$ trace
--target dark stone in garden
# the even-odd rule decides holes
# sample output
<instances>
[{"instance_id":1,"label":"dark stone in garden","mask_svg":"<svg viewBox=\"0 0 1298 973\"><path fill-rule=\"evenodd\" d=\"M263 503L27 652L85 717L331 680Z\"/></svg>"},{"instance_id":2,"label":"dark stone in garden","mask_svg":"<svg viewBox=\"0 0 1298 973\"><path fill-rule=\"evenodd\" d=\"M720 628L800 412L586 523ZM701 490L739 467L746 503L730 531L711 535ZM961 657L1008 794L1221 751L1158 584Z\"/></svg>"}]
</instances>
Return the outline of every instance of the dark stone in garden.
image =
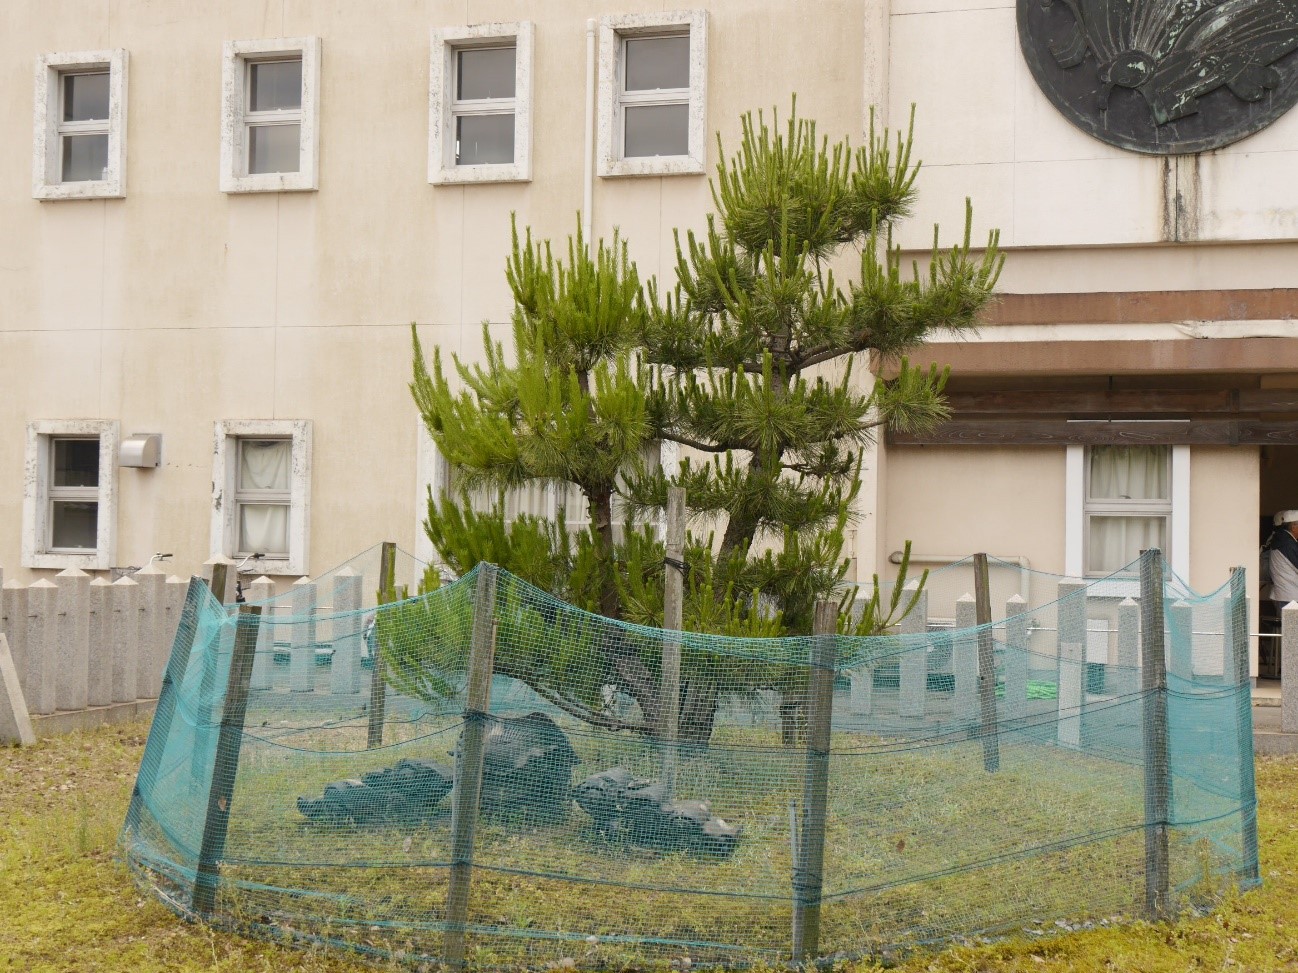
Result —
<instances>
[{"instance_id":1,"label":"dark stone in garden","mask_svg":"<svg viewBox=\"0 0 1298 973\"><path fill-rule=\"evenodd\" d=\"M616 767L585 779L573 791L573 799L592 817L598 831L607 838L624 840L662 850L687 850L700 855L722 858L732 855L740 838L740 829L715 816L706 801L668 801L663 783L636 777L623 767Z\"/></svg>"},{"instance_id":2,"label":"dark stone in garden","mask_svg":"<svg viewBox=\"0 0 1298 973\"><path fill-rule=\"evenodd\" d=\"M523 716L510 718L491 718L486 736L480 808L487 815L519 815L534 823L553 823L566 820L569 811L572 771L580 759L561 729L546 714L535 712Z\"/></svg>"},{"instance_id":3,"label":"dark stone in garden","mask_svg":"<svg viewBox=\"0 0 1298 973\"><path fill-rule=\"evenodd\" d=\"M453 782L451 769L431 761L402 758L394 766L366 773L362 778L340 781L327 785L321 798L298 797L297 805L300 812L314 823L332 826L368 826L388 824L415 824L434 816L438 804L451 790Z\"/></svg>"}]
</instances>

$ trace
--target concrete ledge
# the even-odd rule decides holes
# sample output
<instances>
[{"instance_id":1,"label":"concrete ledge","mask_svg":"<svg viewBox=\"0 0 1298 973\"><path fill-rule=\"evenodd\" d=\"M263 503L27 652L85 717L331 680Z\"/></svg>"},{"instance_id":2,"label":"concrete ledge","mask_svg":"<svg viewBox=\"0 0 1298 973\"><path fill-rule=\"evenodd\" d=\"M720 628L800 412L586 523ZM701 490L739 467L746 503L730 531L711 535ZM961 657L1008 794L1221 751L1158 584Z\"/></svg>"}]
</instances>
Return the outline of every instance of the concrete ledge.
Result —
<instances>
[{"instance_id":1,"label":"concrete ledge","mask_svg":"<svg viewBox=\"0 0 1298 973\"><path fill-rule=\"evenodd\" d=\"M1285 756L1298 755L1298 734L1291 734L1276 732L1256 732L1254 736L1254 747L1256 755L1279 756Z\"/></svg>"},{"instance_id":2,"label":"concrete ledge","mask_svg":"<svg viewBox=\"0 0 1298 973\"><path fill-rule=\"evenodd\" d=\"M156 706L156 699L139 699L132 702L113 704L72 711L59 711L52 714L33 716L31 719L36 738L46 738L77 731L92 729L99 726L125 722L151 717Z\"/></svg>"}]
</instances>

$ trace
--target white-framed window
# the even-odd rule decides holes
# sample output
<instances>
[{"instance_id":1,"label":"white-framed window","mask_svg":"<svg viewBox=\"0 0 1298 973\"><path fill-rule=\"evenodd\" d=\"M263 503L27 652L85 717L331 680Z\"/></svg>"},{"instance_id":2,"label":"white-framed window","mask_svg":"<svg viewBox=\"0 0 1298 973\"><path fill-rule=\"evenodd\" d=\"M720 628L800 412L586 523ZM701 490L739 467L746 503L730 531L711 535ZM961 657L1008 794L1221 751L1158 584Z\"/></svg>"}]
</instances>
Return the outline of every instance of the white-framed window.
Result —
<instances>
[{"instance_id":1,"label":"white-framed window","mask_svg":"<svg viewBox=\"0 0 1298 973\"><path fill-rule=\"evenodd\" d=\"M1159 548L1174 571L1182 577L1189 577L1189 511L1190 447L1161 445L1099 445L1067 447L1067 485L1066 574L1075 577L1097 577L1111 574L1138 558L1141 550Z\"/></svg>"},{"instance_id":2,"label":"white-framed window","mask_svg":"<svg viewBox=\"0 0 1298 973\"><path fill-rule=\"evenodd\" d=\"M645 175L701 174L706 166L707 15L705 11L678 11L661 13L604 17L601 21L599 83L599 173L606 177Z\"/></svg>"},{"instance_id":3,"label":"white-framed window","mask_svg":"<svg viewBox=\"0 0 1298 973\"><path fill-rule=\"evenodd\" d=\"M438 28L431 31L428 181L433 184L528 181L531 177L531 123L533 24L527 21Z\"/></svg>"},{"instance_id":4,"label":"white-framed window","mask_svg":"<svg viewBox=\"0 0 1298 973\"><path fill-rule=\"evenodd\" d=\"M118 424L111 420L37 420L27 424L23 521L22 562L26 568L108 570L115 555L117 500L116 477L119 442Z\"/></svg>"},{"instance_id":5,"label":"white-framed window","mask_svg":"<svg viewBox=\"0 0 1298 973\"><path fill-rule=\"evenodd\" d=\"M33 196L40 200L118 198L125 196L127 51L118 50L46 54L36 58L33 161Z\"/></svg>"},{"instance_id":6,"label":"white-framed window","mask_svg":"<svg viewBox=\"0 0 1298 973\"><path fill-rule=\"evenodd\" d=\"M220 190L231 193L253 192L307 191L318 189L320 39L315 37L292 39L226 42L223 49L223 92Z\"/></svg>"},{"instance_id":7,"label":"white-framed window","mask_svg":"<svg viewBox=\"0 0 1298 973\"><path fill-rule=\"evenodd\" d=\"M258 569L268 574L304 574L308 573L311 445L311 422L307 420L224 420L215 422L211 553L240 560L249 555L261 555Z\"/></svg>"}]
</instances>

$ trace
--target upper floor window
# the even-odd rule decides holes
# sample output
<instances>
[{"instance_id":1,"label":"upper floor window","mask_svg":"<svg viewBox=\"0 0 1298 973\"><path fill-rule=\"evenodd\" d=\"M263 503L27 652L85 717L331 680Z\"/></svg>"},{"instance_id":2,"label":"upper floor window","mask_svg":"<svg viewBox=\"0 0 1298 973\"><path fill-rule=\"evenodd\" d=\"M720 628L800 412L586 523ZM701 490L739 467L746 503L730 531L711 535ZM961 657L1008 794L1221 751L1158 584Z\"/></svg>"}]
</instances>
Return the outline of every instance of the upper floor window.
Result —
<instances>
[{"instance_id":1,"label":"upper floor window","mask_svg":"<svg viewBox=\"0 0 1298 973\"><path fill-rule=\"evenodd\" d=\"M318 37L285 40L226 42L224 49L224 101L222 115L222 152L221 190L231 192L312 190L317 189L320 43Z\"/></svg>"},{"instance_id":2,"label":"upper floor window","mask_svg":"<svg viewBox=\"0 0 1298 973\"><path fill-rule=\"evenodd\" d=\"M27 424L27 469L29 473L24 497L23 538L23 566L35 568L54 568L109 569L115 546L117 452L119 435L116 422L103 420L40 420Z\"/></svg>"},{"instance_id":3,"label":"upper floor window","mask_svg":"<svg viewBox=\"0 0 1298 973\"><path fill-rule=\"evenodd\" d=\"M429 182L434 183L525 181L530 179L532 24L526 22L435 29L432 33L432 51L430 69L430 117Z\"/></svg>"},{"instance_id":4,"label":"upper floor window","mask_svg":"<svg viewBox=\"0 0 1298 973\"><path fill-rule=\"evenodd\" d=\"M247 81L246 88L247 100L244 118L246 133L247 170L249 174L297 173L301 167L302 75L302 58L246 62Z\"/></svg>"},{"instance_id":5,"label":"upper floor window","mask_svg":"<svg viewBox=\"0 0 1298 973\"><path fill-rule=\"evenodd\" d=\"M601 31L600 114L600 172L602 176L691 174L705 171L705 120L707 20L703 10L671 13L612 17L604 18Z\"/></svg>"},{"instance_id":6,"label":"upper floor window","mask_svg":"<svg viewBox=\"0 0 1298 973\"><path fill-rule=\"evenodd\" d=\"M39 199L109 198L124 196L125 121L126 51L107 51L44 55L37 59L33 172L33 195Z\"/></svg>"}]
</instances>

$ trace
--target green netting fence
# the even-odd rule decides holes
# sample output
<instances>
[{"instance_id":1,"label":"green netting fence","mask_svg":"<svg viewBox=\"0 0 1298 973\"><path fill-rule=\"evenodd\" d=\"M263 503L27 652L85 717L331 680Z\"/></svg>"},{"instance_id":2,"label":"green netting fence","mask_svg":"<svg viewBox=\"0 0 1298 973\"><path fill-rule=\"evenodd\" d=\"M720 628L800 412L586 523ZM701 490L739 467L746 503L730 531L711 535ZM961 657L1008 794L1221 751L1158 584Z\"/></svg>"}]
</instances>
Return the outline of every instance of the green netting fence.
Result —
<instances>
[{"instance_id":1,"label":"green netting fence","mask_svg":"<svg viewBox=\"0 0 1298 973\"><path fill-rule=\"evenodd\" d=\"M1259 881L1244 572L1215 593L1199 595L1165 569L1156 550L1114 577L1079 582L991 561L991 620L980 625L970 562L937 572L894 635L743 640L636 627L579 611L489 564L424 596L380 604L379 591L421 575L418 561L373 550L328 575L252 606L219 605L199 579L192 582L120 844L139 884L183 915L288 943L326 945L418 964L636 966L671 961L725 965L892 955L920 945L1007 935L1037 935L1211 908L1230 889ZM660 678L663 653L680 649L680 711L697 714L675 742L625 726L666 727L664 712L642 712ZM715 690L738 666L749 691Z\"/></svg>"}]
</instances>

